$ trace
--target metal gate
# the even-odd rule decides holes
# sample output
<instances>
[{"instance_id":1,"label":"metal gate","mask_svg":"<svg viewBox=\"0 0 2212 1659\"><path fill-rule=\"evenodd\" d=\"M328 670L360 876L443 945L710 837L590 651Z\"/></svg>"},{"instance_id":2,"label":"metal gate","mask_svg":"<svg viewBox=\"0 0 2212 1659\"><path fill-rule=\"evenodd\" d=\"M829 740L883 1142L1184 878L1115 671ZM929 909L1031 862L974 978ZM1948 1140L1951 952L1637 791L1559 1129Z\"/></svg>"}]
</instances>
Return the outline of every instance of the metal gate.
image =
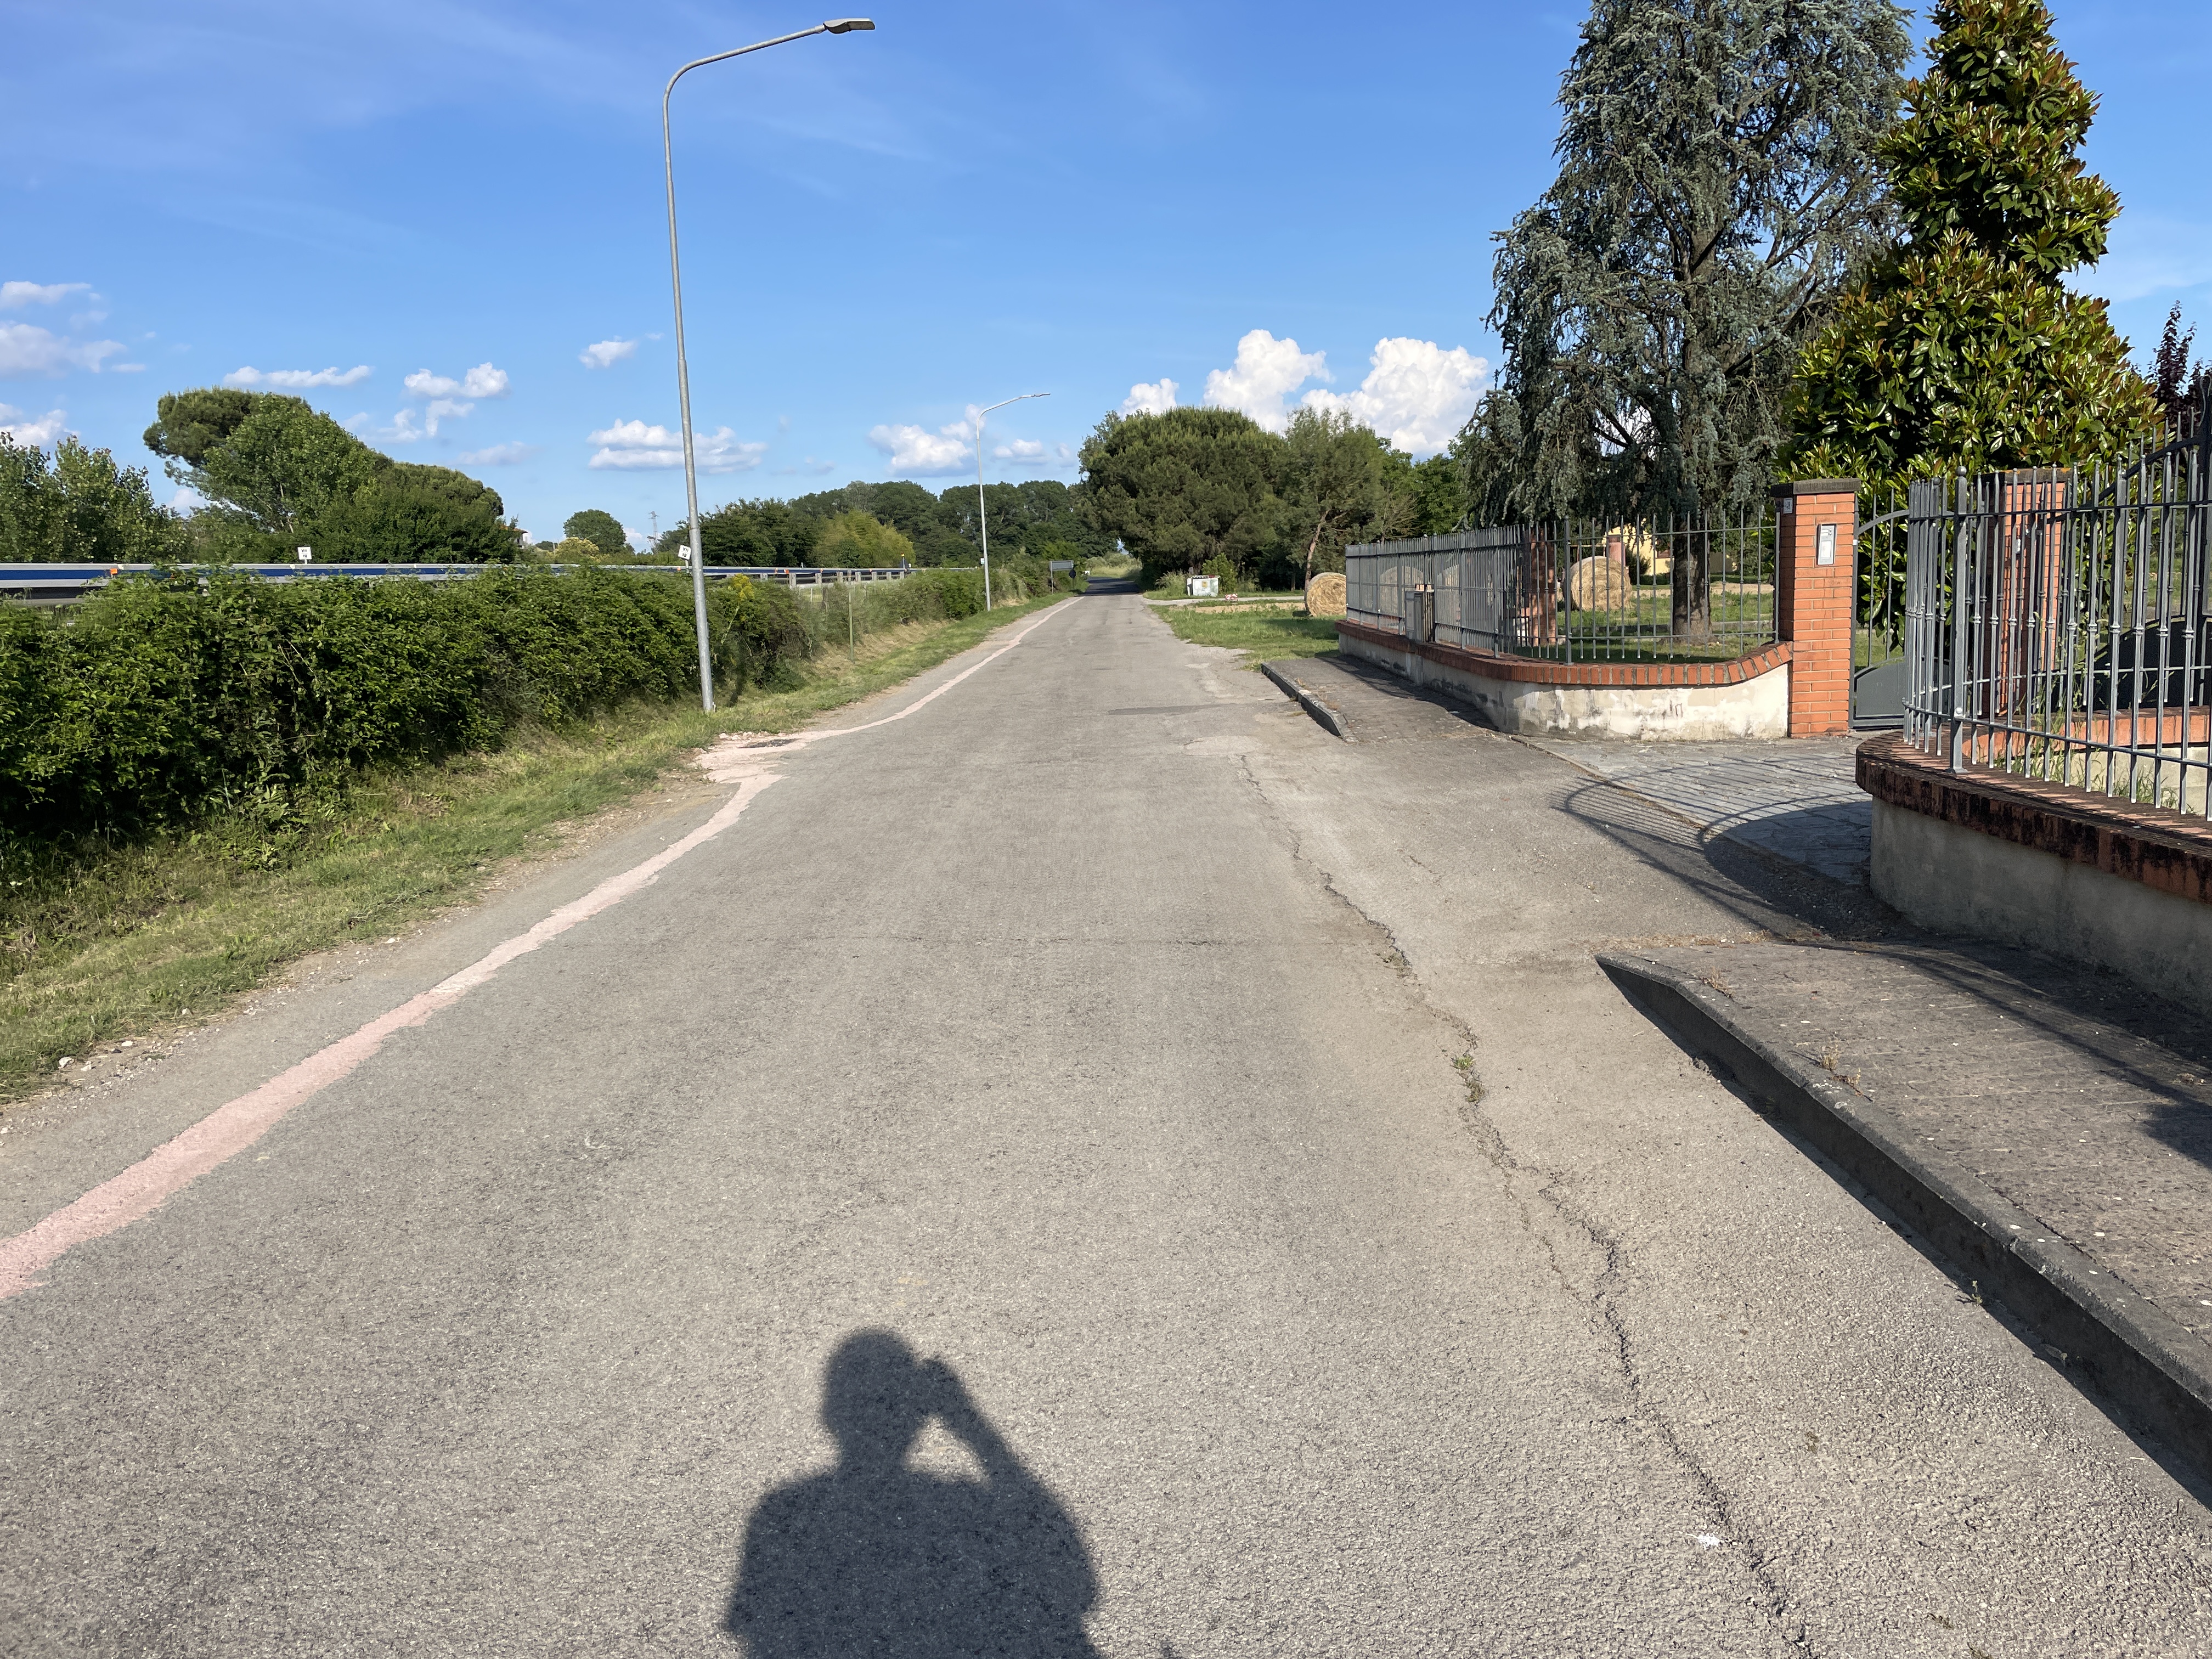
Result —
<instances>
[{"instance_id":1,"label":"metal gate","mask_svg":"<svg viewBox=\"0 0 2212 1659\"><path fill-rule=\"evenodd\" d=\"M1907 671L1904 644L1907 525L1907 510L1893 498L1886 503L1861 496L1859 524L1854 539L1854 597L1850 724L1853 730L1894 730L1902 728Z\"/></svg>"}]
</instances>

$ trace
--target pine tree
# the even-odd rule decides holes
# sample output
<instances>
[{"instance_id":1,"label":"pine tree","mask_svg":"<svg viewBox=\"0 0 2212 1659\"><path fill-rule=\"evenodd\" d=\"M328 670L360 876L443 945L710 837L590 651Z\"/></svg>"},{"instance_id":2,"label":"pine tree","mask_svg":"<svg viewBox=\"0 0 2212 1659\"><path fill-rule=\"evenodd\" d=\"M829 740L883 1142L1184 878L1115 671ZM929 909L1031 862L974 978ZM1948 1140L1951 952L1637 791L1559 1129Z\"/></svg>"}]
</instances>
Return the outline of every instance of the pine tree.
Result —
<instances>
[{"instance_id":1,"label":"pine tree","mask_svg":"<svg viewBox=\"0 0 2212 1659\"><path fill-rule=\"evenodd\" d=\"M1479 503L1522 514L1636 512L1650 505L1689 514L1761 494L1785 428L1784 408L1796 350L1841 294L1850 258L1889 231L1874 184L1874 143L1893 119L1909 45L1901 12L1887 0L1594 0L1577 52L1561 80L1557 179L1498 239L1492 321L1506 347L1500 388L1468 433L1473 489Z\"/></svg>"},{"instance_id":2,"label":"pine tree","mask_svg":"<svg viewBox=\"0 0 2212 1659\"><path fill-rule=\"evenodd\" d=\"M2108 320L2104 302L2069 292L2063 274L2102 257L2118 198L2077 158L2098 102L2057 48L2045 0L1938 0L1929 72L1908 88L1905 118L1880 148L1905 239L1875 261L1801 360L1793 397L1793 469L1798 476L1851 476L1890 484L1945 473L2071 463L2114 453L2156 428L2156 401Z\"/></svg>"}]
</instances>

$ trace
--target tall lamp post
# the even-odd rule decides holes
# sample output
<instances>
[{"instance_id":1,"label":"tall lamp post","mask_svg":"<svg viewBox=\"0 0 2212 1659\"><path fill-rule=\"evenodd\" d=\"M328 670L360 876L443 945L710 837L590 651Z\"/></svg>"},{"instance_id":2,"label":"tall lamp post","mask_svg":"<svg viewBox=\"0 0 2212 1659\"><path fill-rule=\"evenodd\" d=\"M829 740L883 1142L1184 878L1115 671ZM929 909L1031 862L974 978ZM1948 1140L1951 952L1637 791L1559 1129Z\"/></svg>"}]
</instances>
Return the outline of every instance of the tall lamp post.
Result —
<instances>
[{"instance_id":1,"label":"tall lamp post","mask_svg":"<svg viewBox=\"0 0 2212 1659\"><path fill-rule=\"evenodd\" d=\"M983 434L985 418L988 413L1015 402L1050 396L1048 392L1017 396L977 411L975 440L977 457L979 536L986 592L987 611L992 608L991 586L988 555L988 527L984 496L983 459Z\"/></svg>"},{"instance_id":2,"label":"tall lamp post","mask_svg":"<svg viewBox=\"0 0 2212 1659\"><path fill-rule=\"evenodd\" d=\"M691 410L689 392L670 123L670 101L676 82L694 69L823 33L839 34L876 28L871 19L850 18L828 21L802 31L697 59L678 69L664 92L664 155L665 169L681 420L695 605L695 617L702 708L710 713L714 708L706 603Z\"/></svg>"}]
</instances>

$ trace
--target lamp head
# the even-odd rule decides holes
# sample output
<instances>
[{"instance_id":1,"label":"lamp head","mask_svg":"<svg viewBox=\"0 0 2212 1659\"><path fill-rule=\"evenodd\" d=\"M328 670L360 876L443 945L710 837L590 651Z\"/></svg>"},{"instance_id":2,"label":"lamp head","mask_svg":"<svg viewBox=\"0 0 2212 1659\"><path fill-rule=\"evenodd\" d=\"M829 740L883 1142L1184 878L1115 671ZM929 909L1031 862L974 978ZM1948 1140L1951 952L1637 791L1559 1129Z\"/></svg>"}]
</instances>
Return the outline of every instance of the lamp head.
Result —
<instances>
[{"instance_id":1,"label":"lamp head","mask_svg":"<svg viewBox=\"0 0 2212 1659\"><path fill-rule=\"evenodd\" d=\"M828 32L839 34L856 31L873 31L876 27L872 20L865 18L845 18L828 21L823 26Z\"/></svg>"}]
</instances>

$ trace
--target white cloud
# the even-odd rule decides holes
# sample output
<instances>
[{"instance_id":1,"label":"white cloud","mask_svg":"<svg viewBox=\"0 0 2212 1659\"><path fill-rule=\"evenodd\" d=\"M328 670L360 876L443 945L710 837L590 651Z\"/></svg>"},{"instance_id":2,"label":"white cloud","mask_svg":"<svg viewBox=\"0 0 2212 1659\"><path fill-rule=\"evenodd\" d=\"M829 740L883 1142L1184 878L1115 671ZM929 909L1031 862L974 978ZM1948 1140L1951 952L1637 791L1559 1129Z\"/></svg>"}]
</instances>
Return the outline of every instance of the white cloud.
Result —
<instances>
[{"instance_id":1,"label":"white cloud","mask_svg":"<svg viewBox=\"0 0 2212 1659\"><path fill-rule=\"evenodd\" d=\"M1129 394L1120 407L1124 416L1139 414L1161 414L1176 406L1179 385L1173 379L1164 377L1157 383L1137 383L1131 387Z\"/></svg>"},{"instance_id":2,"label":"white cloud","mask_svg":"<svg viewBox=\"0 0 2212 1659\"><path fill-rule=\"evenodd\" d=\"M633 419L591 434L588 441L599 447L587 463L593 470L647 470L677 468L684 465L680 431ZM695 434L695 455L699 471L712 473L727 473L750 470L759 465L768 447L765 444L740 442L726 425L710 434Z\"/></svg>"},{"instance_id":3,"label":"white cloud","mask_svg":"<svg viewBox=\"0 0 2212 1659\"><path fill-rule=\"evenodd\" d=\"M3 433L17 445L27 447L44 446L53 443L69 432L64 411L56 409L39 417L5 404L0 404L0 433Z\"/></svg>"},{"instance_id":4,"label":"white cloud","mask_svg":"<svg viewBox=\"0 0 2212 1659\"><path fill-rule=\"evenodd\" d=\"M422 369L405 376L403 384L408 392L424 399L453 399L457 394L465 398L495 398L507 396L511 386L508 374L488 362L469 368L459 380Z\"/></svg>"},{"instance_id":5,"label":"white cloud","mask_svg":"<svg viewBox=\"0 0 2212 1659\"><path fill-rule=\"evenodd\" d=\"M404 408L396 412L392 426L374 429L373 435L381 442L404 444L419 441L425 434L423 430L416 424L416 412L411 410Z\"/></svg>"},{"instance_id":6,"label":"white cloud","mask_svg":"<svg viewBox=\"0 0 2212 1659\"><path fill-rule=\"evenodd\" d=\"M890 456L889 471L922 476L950 474L964 471L971 452L968 441L971 429L966 421L942 428L934 434L915 424L878 424L867 433L870 443Z\"/></svg>"},{"instance_id":7,"label":"white cloud","mask_svg":"<svg viewBox=\"0 0 2212 1659\"><path fill-rule=\"evenodd\" d=\"M90 285L83 283L41 284L23 281L0 282L0 309L12 309L31 304L53 304L74 293L90 293Z\"/></svg>"},{"instance_id":8,"label":"white cloud","mask_svg":"<svg viewBox=\"0 0 2212 1659\"><path fill-rule=\"evenodd\" d=\"M460 453L455 459L464 465L497 466L520 464L538 453L540 447L520 441L512 441Z\"/></svg>"},{"instance_id":9,"label":"white cloud","mask_svg":"<svg viewBox=\"0 0 2212 1659\"><path fill-rule=\"evenodd\" d=\"M1432 342L1396 337L1379 341L1370 356L1370 371L1358 389L1346 395L1315 389L1302 398L1304 406L1344 412L1383 435L1395 447L1419 457L1445 448L1472 414L1490 376L1488 362L1460 348L1446 351Z\"/></svg>"},{"instance_id":10,"label":"white cloud","mask_svg":"<svg viewBox=\"0 0 2212 1659\"><path fill-rule=\"evenodd\" d=\"M580 361L588 368L605 369L617 362L632 358L636 351L638 343L635 340L611 338L587 345L580 355Z\"/></svg>"},{"instance_id":11,"label":"white cloud","mask_svg":"<svg viewBox=\"0 0 2212 1659\"><path fill-rule=\"evenodd\" d=\"M266 386L291 390L352 386L373 374L372 367L363 364L342 371L333 366L319 371L299 369L262 371L248 365L223 376L224 385L247 389Z\"/></svg>"},{"instance_id":12,"label":"white cloud","mask_svg":"<svg viewBox=\"0 0 2212 1659\"><path fill-rule=\"evenodd\" d=\"M2121 216L2112 228L2109 252L2095 267L2071 273L2069 285L2117 302L2134 301L2160 292L2188 289L2212 281L2212 225L2180 221L2130 211Z\"/></svg>"},{"instance_id":13,"label":"white cloud","mask_svg":"<svg viewBox=\"0 0 2212 1659\"><path fill-rule=\"evenodd\" d=\"M1303 353L1293 338L1277 339L1265 329L1253 329L1239 340L1234 365L1229 369L1208 372L1204 398L1206 405L1241 410L1269 431L1281 433L1290 421L1283 400L1309 379L1329 380L1324 352Z\"/></svg>"},{"instance_id":14,"label":"white cloud","mask_svg":"<svg viewBox=\"0 0 2212 1659\"><path fill-rule=\"evenodd\" d=\"M0 324L0 378L35 375L58 376L76 367L99 373L105 359L125 351L123 343L111 340L83 342L58 337L46 329L27 324Z\"/></svg>"},{"instance_id":15,"label":"white cloud","mask_svg":"<svg viewBox=\"0 0 2212 1659\"><path fill-rule=\"evenodd\" d=\"M1046 447L1041 441L1015 440L996 447L993 453L995 458L1026 465L1047 465L1050 459Z\"/></svg>"},{"instance_id":16,"label":"white cloud","mask_svg":"<svg viewBox=\"0 0 2212 1659\"><path fill-rule=\"evenodd\" d=\"M167 504L169 511L186 514L195 513L206 504L206 499L189 486L180 486L174 493Z\"/></svg>"}]
</instances>

